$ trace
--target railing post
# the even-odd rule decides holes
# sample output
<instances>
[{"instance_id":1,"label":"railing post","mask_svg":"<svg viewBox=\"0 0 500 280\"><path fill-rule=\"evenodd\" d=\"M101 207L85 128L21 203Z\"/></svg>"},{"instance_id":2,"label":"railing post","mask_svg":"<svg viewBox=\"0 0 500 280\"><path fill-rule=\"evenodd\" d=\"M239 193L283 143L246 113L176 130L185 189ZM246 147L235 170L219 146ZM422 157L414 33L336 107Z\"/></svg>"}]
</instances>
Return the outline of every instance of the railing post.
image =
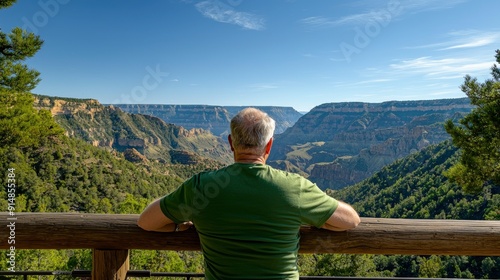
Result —
<instances>
[{"instance_id":1,"label":"railing post","mask_svg":"<svg viewBox=\"0 0 500 280\"><path fill-rule=\"evenodd\" d=\"M92 272L92 280L125 280L130 265L129 262L129 249L121 250L113 250L93 249Z\"/></svg>"}]
</instances>

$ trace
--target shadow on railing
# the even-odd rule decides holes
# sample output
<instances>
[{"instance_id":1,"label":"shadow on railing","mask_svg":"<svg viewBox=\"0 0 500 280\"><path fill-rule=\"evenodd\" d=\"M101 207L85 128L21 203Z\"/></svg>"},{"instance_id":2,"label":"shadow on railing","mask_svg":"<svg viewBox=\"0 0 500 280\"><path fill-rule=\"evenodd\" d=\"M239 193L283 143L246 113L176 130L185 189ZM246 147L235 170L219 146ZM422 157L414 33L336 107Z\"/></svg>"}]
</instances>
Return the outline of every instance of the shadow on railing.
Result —
<instances>
[{"instance_id":1,"label":"shadow on railing","mask_svg":"<svg viewBox=\"0 0 500 280\"><path fill-rule=\"evenodd\" d=\"M136 225L138 215L126 214L41 213L16 213L15 218L6 213L0 213L0 219L6 223L9 233L0 235L0 249L12 249L9 240L15 238L15 249L93 249L92 279L124 279L134 273L148 274L152 277L163 276L153 272L129 271L129 249L189 251L200 251L199 239L195 229L174 233L145 232ZM388 254L423 255L500 256L500 221L390 219L376 218L362 218L361 224L355 229L343 232L335 232L309 227L301 227L300 253ZM322 277L301 277L301 279L329 279ZM355 279L351 278L334 277L333 279ZM194 277L189 275L182 278ZM202 277L197 273L196 277ZM74 272L63 272L70 274Z\"/></svg>"}]
</instances>

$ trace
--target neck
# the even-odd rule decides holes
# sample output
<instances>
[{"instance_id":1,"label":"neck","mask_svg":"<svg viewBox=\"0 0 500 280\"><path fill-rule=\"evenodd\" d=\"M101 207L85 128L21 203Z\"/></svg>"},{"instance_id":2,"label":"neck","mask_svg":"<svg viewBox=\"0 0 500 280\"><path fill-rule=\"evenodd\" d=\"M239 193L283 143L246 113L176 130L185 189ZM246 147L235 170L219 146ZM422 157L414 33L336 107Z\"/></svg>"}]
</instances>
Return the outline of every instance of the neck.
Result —
<instances>
[{"instance_id":1,"label":"neck","mask_svg":"<svg viewBox=\"0 0 500 280\"><path fill-rule=\"evenodd\" d=\"M237 163L248 163L261 164L265 164L268 157L264 154L256 154L249 152L235 152L234 155L234 161Z\"/></svg>"}]
</instances>

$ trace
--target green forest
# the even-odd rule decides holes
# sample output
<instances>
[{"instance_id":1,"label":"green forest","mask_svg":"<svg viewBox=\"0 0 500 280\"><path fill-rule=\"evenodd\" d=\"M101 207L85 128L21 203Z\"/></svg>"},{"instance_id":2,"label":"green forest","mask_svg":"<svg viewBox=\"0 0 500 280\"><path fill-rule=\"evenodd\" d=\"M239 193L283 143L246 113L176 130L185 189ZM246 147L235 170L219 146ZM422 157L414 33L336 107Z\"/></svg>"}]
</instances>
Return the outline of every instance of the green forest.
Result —
<instances>
[{"instance_id":1,"label":"green forest","mask_svg":"<svg viewBox=\"0 0 500 280\"><path fill-rule=\"evenodd\" d=\"M93 146L82 137L70 137L65 134L65 129L54 119L49 111L34 107L35 97L31 92L40 80L38 72L24 64L25 59L33 56L43 46L43 39L16 27L9 33L0 32L0 169L4 173L0 177L0 197L8 198L7 170L14 170L16 181L15 212L24 212L140 213L153 199L171 192L184 180L198 172L223 166L215 162L205 161L188 164L168 163L152 160L131 162L122 151L105 149ZM495 64L492 68L492 78L483 83L467 75L461 89L477 108L457 124L450 121L443 124L452 139L424 149L385 167L370 178L340 190L328 190L329 195L354 205L362 217L481 220L500 220L500 72ZM500 278L500 257L364 255L324 254L304 254L299 257L300 275L387 277ZM16 270L48 270L53 271L90 270L92 263L90 250L17 250ZM161 272L203 272L203 258L200 252L190 252L131 250L131 269ZM8 210L9 199L0 199L0 209ZM0 8L12 5L15 1L0 0ZM1 261L0 271L8 271L8 262ZM500 64L500 51L496 50L495 59Z\"/></svg>"}]
</instances>

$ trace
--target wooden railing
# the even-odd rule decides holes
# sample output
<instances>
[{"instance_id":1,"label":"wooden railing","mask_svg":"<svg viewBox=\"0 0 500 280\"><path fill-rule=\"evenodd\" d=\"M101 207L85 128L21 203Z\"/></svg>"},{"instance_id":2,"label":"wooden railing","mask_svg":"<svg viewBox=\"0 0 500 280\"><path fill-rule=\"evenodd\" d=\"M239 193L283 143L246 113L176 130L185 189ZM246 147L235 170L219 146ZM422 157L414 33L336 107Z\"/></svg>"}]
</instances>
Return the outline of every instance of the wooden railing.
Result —
<instances>
[{"instance_id":1,"label":"wooden railing","mask_svg":"<svg viewBox=\"0 0 500 280\"><path fill-rule=\"evenodd\" d=\"M0 249L10 249L9 238L15 237L15 249L93 249L93 258L92 279L124 279L129 268L129 249L168 250L185 251L200 250L199 240L195 229L174 233L161 233L144 231L135 224L139 215L119 214L45 213L16 213L15 220L6 213L0 213L0 218L3 222L0 238ZM362 218L361 224L355 229L343 232L335 232L309 227L301 227L300 253L337 253L362 254L442 255L500 256L500 221L444 220L393 219L375 218Z\"/></svg>"}]
</instances>

